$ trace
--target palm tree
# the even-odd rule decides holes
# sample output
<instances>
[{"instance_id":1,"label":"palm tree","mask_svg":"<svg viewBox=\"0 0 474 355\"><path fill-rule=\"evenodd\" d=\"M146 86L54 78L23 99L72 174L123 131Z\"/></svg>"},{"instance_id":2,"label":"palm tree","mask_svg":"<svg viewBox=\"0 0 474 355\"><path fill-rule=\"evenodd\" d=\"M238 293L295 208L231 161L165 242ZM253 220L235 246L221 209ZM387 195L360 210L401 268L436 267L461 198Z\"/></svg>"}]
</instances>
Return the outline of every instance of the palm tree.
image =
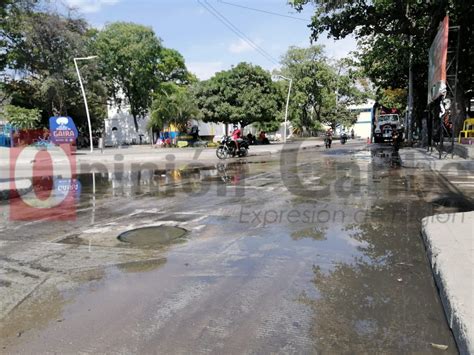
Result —
<instances>
[{"instance_id":1,"label":"palm tree","mask_svg":"<svg viewBox=\"0 0 474 355\"><path fill-rule=\"evenodd\" d=\"M172 123L180 129L184 129L188 121L193 118L199 118L200 112L195 103L190 88L186 86L180 86L174 83L164 83L154 96L151 108L151 118L148 126L155 131L161 131L166 124Z\"/></svg>"}]
</instances>

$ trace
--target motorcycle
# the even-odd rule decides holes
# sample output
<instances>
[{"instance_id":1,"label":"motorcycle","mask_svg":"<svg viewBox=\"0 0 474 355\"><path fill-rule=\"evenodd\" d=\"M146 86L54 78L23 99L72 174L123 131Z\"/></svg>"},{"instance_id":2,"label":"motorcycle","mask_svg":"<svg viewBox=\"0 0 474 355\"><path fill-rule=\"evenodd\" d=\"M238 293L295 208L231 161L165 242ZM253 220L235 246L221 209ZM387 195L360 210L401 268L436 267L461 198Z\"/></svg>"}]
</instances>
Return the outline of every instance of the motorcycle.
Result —
<instances>
[{"instance_id":1,"label":"motorcycle","mask_svg":"<svg viewBox=\"0 0 474 355\"><path fill-rule=\"evenodd\" d=\"M217 149L216 154L219 159L226 159L229 157L235 157L236 155L239 157L246 157L248 154L249 145L247 141L243 139L238 139L237 141L239 149L237 150L236 142L229 136L224 136Z\"/></svg>"},{"instance_id":2,"label":"motorcycle","mask_svg":"<svg viewBox=\"0 0 474 355\"><path fill-rule=\"evenodd\" d=\"M341 135L340 140L341 144L345 144L347 142L347 138L348 139L346 134L344 133L342 134Z\"/></svg>"}]
</instances>

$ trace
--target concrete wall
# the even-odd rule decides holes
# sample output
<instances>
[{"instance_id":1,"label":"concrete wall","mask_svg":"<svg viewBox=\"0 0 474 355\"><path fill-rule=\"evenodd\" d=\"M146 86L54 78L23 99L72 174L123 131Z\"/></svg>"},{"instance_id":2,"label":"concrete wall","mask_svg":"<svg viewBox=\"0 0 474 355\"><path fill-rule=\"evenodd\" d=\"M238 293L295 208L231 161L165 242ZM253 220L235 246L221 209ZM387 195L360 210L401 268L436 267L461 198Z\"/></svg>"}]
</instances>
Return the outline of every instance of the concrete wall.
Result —
<instances>
[{"instance_id":1,"label":"concrete wall","mask_svg":"<svg viewBox=\"0 0 474 355\"><path fill-rule=\"evenodd\" d=\"M194 120L190 120L188 124L189 128L193 125L198 125L199 131L199 135L202 136L213 136L216 138L222 137L225 133L225 124L219 123L208 123L201 121ZM229 127L230 130L233 127Z\"/></svg>"}]
</instances>

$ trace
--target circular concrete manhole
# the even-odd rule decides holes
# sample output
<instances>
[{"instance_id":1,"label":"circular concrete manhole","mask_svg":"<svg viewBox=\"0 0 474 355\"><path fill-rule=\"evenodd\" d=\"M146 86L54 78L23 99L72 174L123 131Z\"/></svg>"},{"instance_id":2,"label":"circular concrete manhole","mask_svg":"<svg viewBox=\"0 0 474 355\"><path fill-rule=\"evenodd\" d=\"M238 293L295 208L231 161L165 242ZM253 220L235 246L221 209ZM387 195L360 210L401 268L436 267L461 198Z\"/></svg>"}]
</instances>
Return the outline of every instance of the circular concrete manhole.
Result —
<instances>
[{"instance_id":1,"label":"circular concrete manhole","mask_svg":"<svg viewBox=\"0 0 474 355\"><path fill-rule=\"evenodd\" d=\"M187 232L185 229L179 227L169 226L150 226L135 229L124 232L117 237L121 242L128 243L134 246L148 248L158 247L178 243L184 241L184 237Z\"/></svg>"}]
</instances>

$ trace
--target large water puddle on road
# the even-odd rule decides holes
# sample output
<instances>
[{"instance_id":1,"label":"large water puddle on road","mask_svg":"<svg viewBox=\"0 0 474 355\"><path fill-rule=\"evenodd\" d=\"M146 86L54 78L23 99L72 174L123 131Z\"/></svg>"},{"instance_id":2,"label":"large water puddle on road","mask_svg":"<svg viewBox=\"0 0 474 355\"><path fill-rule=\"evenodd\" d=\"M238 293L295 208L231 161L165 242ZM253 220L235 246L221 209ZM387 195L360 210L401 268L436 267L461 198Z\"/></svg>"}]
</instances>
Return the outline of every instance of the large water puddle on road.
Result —
<instances>
[{"instance_id":1,"label":"large water puddle on road","mask_svg":"<svg viewBox=\"0 0 474 355\"><path fill-rule=\"evenodd\" d=\"M304 153L299 159L306 163L300 165L291 155L281 167L274 160L261 165L240 163L182 171L129 172L114 176L96 174L80 177L83 187L77 224L105 225L107 221L121 228L131 224L172 221L174 225L188 230L187 243L167 245L183 238L180 231L172 229L168 236L149 229L128 232L122 239L147 249L154 237L169 247L159 252L166 262L148 264L140 262L107 268L101 280L86 282L80 287L68 292L69 303L64 305L59 324L54 318L41 330L34 327L19 338L15 350L105 352L152 352L159 348L162 353L209 351L225 353L239 352L364 353L434 353L431 343L447 344L450 348L444 353L457 353L438 298L420 236L420 219L434 212L431 202L442 189L435 179L428 195L422 173L393 167L390 148L385 152L362 150L347 155L341 150L318 156L313 152Z\"/></svg>"}]
</instances>

